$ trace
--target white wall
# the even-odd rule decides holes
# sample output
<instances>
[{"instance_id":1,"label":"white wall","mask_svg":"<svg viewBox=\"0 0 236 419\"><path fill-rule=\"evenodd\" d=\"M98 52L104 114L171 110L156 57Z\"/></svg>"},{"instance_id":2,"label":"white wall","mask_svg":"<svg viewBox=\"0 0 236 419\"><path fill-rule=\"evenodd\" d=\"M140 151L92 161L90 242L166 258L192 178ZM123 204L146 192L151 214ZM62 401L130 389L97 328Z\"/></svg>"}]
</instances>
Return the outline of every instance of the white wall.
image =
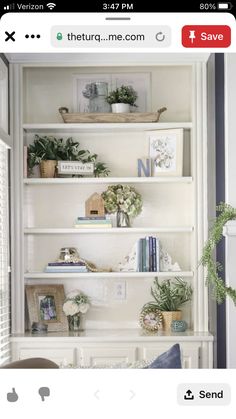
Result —
<instances>
[{"instance_id":1,"label":"white wall","mask_svg":"<svg viewBox=\"0 0 236 419\"><path fill-rule=\"evenodd\" d=\"M225 120L226 132L225 132L226 148L226 202L236 208L236 187L235 183L236 177L236 166L235 162L236 154L236 119L235 115L236 103L236 54L226 54L225 59ZM236 368L236 330L235 326L236 320L236 308L232 301L227 301L226 315L227 321L227 368ZM226 236L226 276L227 284L236 289L236 265L235 261L236 249L236 235L229 227L229 231L234 235Z\"/></svg>"}]
</instances>

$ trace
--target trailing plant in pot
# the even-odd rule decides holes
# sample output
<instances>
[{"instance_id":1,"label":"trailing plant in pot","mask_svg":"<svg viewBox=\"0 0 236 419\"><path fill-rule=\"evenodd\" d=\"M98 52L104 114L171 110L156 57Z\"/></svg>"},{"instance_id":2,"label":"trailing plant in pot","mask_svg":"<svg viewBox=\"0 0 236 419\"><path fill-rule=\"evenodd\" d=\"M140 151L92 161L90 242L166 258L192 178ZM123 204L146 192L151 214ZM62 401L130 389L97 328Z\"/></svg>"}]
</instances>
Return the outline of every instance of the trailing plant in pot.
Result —
<instances>
[{"instance_id":1,"label":"trailing plant in pot","mask_svg":"<svg viewBox=\"0 0 236 419\"><path fill-rule=\"evenodd\" d=\"M104 202L105 209L107 213L117 213L117 227L130 227L130 217L133 218L140 214L142 210L142 198L140 194L135 190L135 188L128 185L123 185L119 184L109 186L106 191L102 193L102 197Z\"/></svg>"},{"instance_id":2,"label":"trailing plant in pot","mask_svg":"<svg viewBox=\"0 0 236 419\"><path fill-rule=\"evenodd\" d=\"M218 303L222 303L227 296L231 298L236 306L236 290L229 286L226 286L219 273L222 269L222 266L219 262L215 261L214 252L218 243L219 243L222 237L223 233L223 228L228 221L232 220L236 220L236 209L228 204L221 202L216 208L218 215L213 224L210 230L209 237L204 246L200 264L207 268L207 274L206 281L207 285L211 286L212 290L213 298L215 298Z\"/></svg>"},{"instance_id":3,"label":"trailing plant in pot","mask_svg":"<svg viewBox=\"0 0 236 419\"><path fill-rule=\"evenodd\" d=\"M76 141L71 137L66 140L56 138L52 136L40 136L36 134L33 143L28 146L28 163L29 173L31 176L34 166L40 165L41 177L54 177L56 174L56 166L58 160L77 161L84 163L94 162L94 177L104 176L108 176L109 171L105 164L102 162L97 161L97 154L91 154L89 150L80 149L80 143ZM53 166L51 172L46 172L44 166L46 161L51 161Z\"/></svg>"},{"instance_id":4,"label":"trailing plant in pot","mask_svg":"<svg viewBox=\"0 0 236 419\"><path fill-rule=\"evenodd\" d=\"M122 86L110 92L106 99L108 103L112 105L112 111L113 113L117 113L130 112L130 106L138 107L135 103L138 97L138 93L134 90L132 86L128 86L122 85Z\"/></svg>"},{"instance_id":5,"label":"trailing plant in pot","mask_svg":"<svg viewBox=\"0 0 236 419\"><path fill-rule=\"evenodd\" d=\"M180 308L182 305L191 300L192 296L192 287L180 277L175 277L175 280L166 279L160 283L156 277L153 285L151 288L151 294L155 300L145 304L143 308L156 308L162 312L163 320L163 330L167 331L171 330L171 324L173 320L180 320L182 315Z\"/></svg>"}]
</instances>

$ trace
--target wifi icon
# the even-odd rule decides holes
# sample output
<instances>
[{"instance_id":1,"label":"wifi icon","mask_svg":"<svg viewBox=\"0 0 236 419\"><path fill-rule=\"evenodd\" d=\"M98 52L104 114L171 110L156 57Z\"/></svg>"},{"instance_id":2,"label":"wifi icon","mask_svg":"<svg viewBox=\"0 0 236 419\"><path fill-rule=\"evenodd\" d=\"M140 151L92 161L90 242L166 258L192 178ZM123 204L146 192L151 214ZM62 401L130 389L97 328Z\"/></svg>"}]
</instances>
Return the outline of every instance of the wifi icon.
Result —
<instances>
[{"instance_id":1,"label":"wifi icon","mask_svg":"<svg viewBox=\"0 0 236 419\"><path fill-rule=\"evenodd\" d=\"M53 10L56 5L55 3L48 3L46 6L51 10Z\"/></svg>"}]
</instances>

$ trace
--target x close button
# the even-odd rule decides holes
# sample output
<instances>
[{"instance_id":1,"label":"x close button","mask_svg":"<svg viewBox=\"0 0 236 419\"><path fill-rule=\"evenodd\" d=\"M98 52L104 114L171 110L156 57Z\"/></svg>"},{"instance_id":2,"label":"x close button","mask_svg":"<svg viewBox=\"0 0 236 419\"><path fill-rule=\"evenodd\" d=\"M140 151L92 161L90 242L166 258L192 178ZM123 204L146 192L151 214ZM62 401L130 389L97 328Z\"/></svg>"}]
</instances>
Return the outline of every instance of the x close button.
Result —
<instances>
[{"instance_id":1,"label":"x close button","mask_svg":"<svg viewBox=\"0 0 236 419\"><path fill-rule=\"evenodd\" d=\"M5 37L5 42L8 42L10 40L14 42L15 42L15 37L14 39L15 32L16 31L14 31L10 33L6 31L5 30L5 35L7 35L6 39Z\"/></svg>"},{"instance_id":2,"label":"x close button","mask_svg":"<svg viewBox=\"0 0 236 419\"><path fill-rule=\"evenodd\" d=\"M187 25L182 28L182 45L187 48L225 48L231 46L231 27L224 25Z\"/></svg>"}]
</instances>

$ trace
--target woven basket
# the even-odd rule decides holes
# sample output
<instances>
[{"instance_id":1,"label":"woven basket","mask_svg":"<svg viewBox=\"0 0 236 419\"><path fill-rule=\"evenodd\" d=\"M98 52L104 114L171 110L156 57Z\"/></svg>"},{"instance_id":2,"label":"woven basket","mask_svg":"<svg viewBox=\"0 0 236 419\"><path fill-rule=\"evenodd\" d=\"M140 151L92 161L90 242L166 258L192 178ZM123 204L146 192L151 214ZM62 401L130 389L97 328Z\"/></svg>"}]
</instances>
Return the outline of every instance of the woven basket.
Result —
<instances>
[{"instance_id":1,"label":"woven basket","mask_svg":"<svg viewBox=\"0 0 236 419\"><path fill-rule=\"evenodd\" d=\"M169 312L168 311L164 312L162 310L163 322L163 330L166 331L170 331L171 329L171 324L173 320L181 320L182 314L182 312L181 311L177 311Z\"/></svg>"},{"instance_id":2,"label":"woven basket","mask_svg":"<svg viewBox=\"0 0 236 419\"><path fill-rule=\"evenodd\" d=\"M56 177L56 171L57 161L55 160L42 160L40 164L40 173L42 178L52 178Z\"/></svg>"}]
</instances>

